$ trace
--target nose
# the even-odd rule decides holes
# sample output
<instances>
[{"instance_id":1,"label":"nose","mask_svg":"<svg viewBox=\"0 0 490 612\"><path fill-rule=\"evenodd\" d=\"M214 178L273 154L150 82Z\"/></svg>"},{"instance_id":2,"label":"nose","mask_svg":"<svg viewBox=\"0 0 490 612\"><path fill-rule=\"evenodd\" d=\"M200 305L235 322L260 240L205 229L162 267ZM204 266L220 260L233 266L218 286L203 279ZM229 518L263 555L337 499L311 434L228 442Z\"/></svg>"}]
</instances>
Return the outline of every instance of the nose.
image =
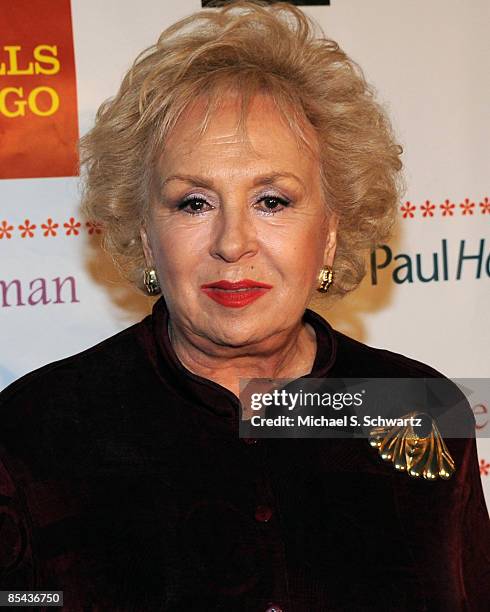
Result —
<instances>
[{"instance_id":1,"label":"nose","mask_svg":"<svg viewBox=\"0 0 490 612\"><path fill-rule=\"evenodd\" d=\"M253 256L257 251L257 237L252 214L248 211L247 206L237 201L230 203L223 203L218 214L215 218L211 241L210 251L212 256L231 263L238 261L242 258Z\"/></svg>"}]
</instances>

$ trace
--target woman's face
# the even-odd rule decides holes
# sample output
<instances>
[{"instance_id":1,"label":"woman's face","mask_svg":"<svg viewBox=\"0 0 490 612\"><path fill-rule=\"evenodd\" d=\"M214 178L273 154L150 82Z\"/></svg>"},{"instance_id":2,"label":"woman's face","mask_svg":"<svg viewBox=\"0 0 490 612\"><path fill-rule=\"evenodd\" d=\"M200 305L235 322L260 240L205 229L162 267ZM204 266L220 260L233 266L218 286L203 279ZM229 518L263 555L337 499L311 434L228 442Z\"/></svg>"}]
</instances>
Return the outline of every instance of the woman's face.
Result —
<instances>
[{"instance_id":1,"label":"woman's face","mask_svg":"<svg viewBox=\"0 0 490 612\"><path fill-rule=\"evenodd\" d=\"M147 221L141 232L147 263L156 269L173 325L185 334L223 346L248 347L296 327L317 285L317 276L323 264L333 264L336 232L334 220L327 217L322 197L318 162L306 148L298 146L297 138L282 122L271 100L263 95L254 97L247 118L248 143L241 140L236 132L238 105L236 97L228 99L210 122L204 135L197 139L194 133L204 106L198 105L181 117L167 140L166 149L158 165L158 186L152 200ZM249 280L241 290L226 284ZM317 146L316 136L310 126L311 141ZM221 287L205 287L222 281Z\"/></svg>"}]
</instances>

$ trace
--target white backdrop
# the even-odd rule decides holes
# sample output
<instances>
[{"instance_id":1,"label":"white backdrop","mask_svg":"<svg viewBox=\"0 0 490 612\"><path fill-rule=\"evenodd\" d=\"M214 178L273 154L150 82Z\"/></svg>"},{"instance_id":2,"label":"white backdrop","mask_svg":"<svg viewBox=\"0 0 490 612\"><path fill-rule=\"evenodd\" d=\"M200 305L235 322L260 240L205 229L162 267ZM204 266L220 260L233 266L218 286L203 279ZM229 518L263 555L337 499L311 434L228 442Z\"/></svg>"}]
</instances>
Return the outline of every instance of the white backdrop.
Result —
<instances>
[{"instance_id":1,"label":"white backdrop","mask_svg":"<svg viewBox=\"0 0 490 612\"><path fill-rule=\"evenodd\" d=\"M360 289L328 311L319 309L338 329L366 343L399 352L429 364L453 378L490 378L489 344L490 208L488 185L490 127L488 120L489 81L488 77L490 4L487 0L411 0L331 0L331 6L303 7L361 66L389 111L402 146L408 189L400 208L399 232L387 248L378 250L375 261ZM79 184L77 178L0 179L0 388L34 368L84 349L141 319L151 309L151 301L125 286L112 270L106 257L100 252L94 265L98 236L83 225L78 227ZM91 126L98 104L116 92L121 78L138 52L153 43L162 29L200 7L200 0L71 0L80 134ZM473 405L480 437L478 443L484 489L490 507L490 440L484 438L490 431L490 396ZM32 306L28 303L29 285L45 286L45 299ZM37 226L33 236L21 236L26 219ZM44 235L48 217L58 224L55 235ZM9 4L12 0L0 0L0 13ZM2 31L0 23L0 48L7 43ZM36 1L30 2L35 19ZM76 229L68 227L73 216Z\"/></svg>"}]
</instances>

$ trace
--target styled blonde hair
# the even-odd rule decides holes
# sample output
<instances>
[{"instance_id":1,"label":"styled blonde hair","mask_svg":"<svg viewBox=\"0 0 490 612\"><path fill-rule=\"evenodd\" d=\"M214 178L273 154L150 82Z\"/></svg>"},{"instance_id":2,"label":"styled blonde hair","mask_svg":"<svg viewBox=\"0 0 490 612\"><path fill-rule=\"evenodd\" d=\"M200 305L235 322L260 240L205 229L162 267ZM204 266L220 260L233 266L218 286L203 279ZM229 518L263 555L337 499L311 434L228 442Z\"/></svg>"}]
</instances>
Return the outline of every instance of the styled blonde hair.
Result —
<instances>
[{"instance_id":1,"label":"styled blonde hair","mask_svg":"<svg viewBox=\"0 0 490 612\"><path fill-rule=\"evenodd\" d=\"M366 249L372 248L389 238L404 185L400 172L402 148L395 142L391 125L385 110L375 99L375 90L366 82L361 68L301 10L286 2L269 4L260 0L239 0L218 8L204 9L182 19L162 32L156 44L142 52L124 78L116 96L102 104L97 113L95 125L80 141L81 164L85 174L82 211L86 218L103 226L103 244L124 276L141 288L145 262L140 235L140 227L148 211L157 158L163 151L166 138L180 116L196 98L206 97L208 105L201 127L201 134L225 93L234 92L241 96L239 127L243 131L248 105L255 92L269 95L292 130L307 144L301 125L306 119L316 131L320 149L321 178L325 204L339 219L334 267L336 278L328 295L341 296L355 288L364 277Z\"/></svg>"}]
</instances>

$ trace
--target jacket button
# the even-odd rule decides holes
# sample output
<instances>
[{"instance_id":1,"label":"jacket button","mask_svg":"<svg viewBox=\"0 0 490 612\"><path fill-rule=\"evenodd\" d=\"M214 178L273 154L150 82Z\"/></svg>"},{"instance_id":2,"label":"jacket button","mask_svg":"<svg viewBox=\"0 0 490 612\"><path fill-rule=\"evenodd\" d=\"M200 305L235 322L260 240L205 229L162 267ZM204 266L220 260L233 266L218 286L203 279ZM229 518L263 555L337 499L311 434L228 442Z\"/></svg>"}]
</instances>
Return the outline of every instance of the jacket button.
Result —
<instances>
[{"instance_id":1,"label":"jacket button","mask_svg":"<svg viewBox=\"0 0 490 612\"><path fill-rule=\"evenodd\" d=\"M280 607L276 604L270 604L268 608L264 611L267 612L283 612L282 608Z\"/></svg>"},{"instance_id":2,"label":"jacket button","mask_svg":"<svg viewBox=\"0 0 490 612\"><path fill-rule=\"evenodd\" d=\"M255 438L251 438L246 437L242 438L245 444L252 445L257 443L257 439Z\"/></svg>"},{"instance_id":3,"label":"jacket button","mask_svg":"<svg viewBox=\"0 0 490 612\"><path fill-rule=\"evenodd\" d=\"M259 522L268 522L272 516L273 512L271 508L267 506L257 506L255 512L255 519Z\"/></svg>"}]
</instances>

